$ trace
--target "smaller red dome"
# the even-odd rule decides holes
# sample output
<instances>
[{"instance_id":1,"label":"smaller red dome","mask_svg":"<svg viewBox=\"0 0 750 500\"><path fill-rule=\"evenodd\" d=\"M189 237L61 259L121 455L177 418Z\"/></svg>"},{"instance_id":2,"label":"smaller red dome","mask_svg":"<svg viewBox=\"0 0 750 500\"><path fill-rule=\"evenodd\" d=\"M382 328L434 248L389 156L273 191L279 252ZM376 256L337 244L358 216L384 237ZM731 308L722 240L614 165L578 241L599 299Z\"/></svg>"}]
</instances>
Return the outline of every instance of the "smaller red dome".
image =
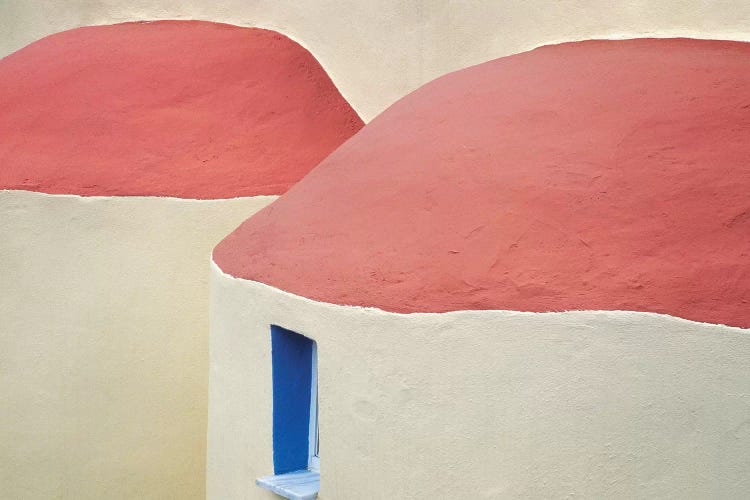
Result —
<instances>
[{"instance_id":1,"label":"smaller red dome","mask_svg":"<svg viewBox=\"0 0 750 500\"><path fill-rule=\"evenodd\" d=\"M281 194L362 126L361 120L339 93L325 72L309 52L286 37L272 31L196 21L161 21L80 28L46 37L0 60L0 188L83 195L146 195L191 198L220 198Z\"/></svg>"}]
</instances>

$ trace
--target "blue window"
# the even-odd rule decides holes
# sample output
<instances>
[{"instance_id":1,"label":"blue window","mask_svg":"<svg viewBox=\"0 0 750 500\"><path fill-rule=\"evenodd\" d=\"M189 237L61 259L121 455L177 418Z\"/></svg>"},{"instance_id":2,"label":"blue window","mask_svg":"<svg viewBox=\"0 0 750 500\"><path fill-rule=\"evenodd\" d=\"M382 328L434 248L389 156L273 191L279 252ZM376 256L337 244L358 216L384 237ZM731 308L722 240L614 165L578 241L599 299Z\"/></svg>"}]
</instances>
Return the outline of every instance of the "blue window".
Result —
<instances>
[{"instance_id":1,"label":"blue window","mask_svg":"<svg viewBox=\"0 0 750 500\"><path fill-rule=\"evenodd\" d=\"M286 498L294 500L308 500L315 497L319 488L319 444L318 419L317 344L308 337L272 324L271 329L273 400L273 453L274 475L260 478L255 482L260 486L268 489Z\"/></svg>"}]
</instances>

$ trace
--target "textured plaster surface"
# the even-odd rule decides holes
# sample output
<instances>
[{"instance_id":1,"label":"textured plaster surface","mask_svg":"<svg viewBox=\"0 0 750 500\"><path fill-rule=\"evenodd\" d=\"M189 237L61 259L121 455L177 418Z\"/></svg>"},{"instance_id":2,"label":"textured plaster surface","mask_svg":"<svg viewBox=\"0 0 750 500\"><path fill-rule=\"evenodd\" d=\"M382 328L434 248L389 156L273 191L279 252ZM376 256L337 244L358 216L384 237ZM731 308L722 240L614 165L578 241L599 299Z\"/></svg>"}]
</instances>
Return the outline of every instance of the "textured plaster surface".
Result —
<instances>
[{"instance_id":1,"label":"textured plaster surface","mask_svg":"<svg viewBox=\"0 0 750 500\"><path fill-rule=\"evenodd\" d=\"M57 194L167 196L199 199L282 194L363 125L361 120L341 96L325 72L309 52L286 37L272 31L203 22L165 21L79 28L42 39L0 61L0 188L31 190Z\"/></svg>"},{"instance_id":2,"label":"textured plaster surface","mask_svg":"<svg viewBox=\"0 0 750 500\"><path fill-rule=\"evenodd\" d=\"M61 499L204 499L208 358L208 265L211 249L219 239L249 215L275 198L266 197L205 201L137 197L119 198L66 196L17 191L0 191L0 448L0 498L18 500Z\"/></svg>"},{"instance_id":3,"label":"textured plaster surface","mask_svg":"<svg viewBox=\"0 0 750 500\"><path fill-rule=\"evenodd\" d=\"M318 344L321 458L321 499L487 498L677 498L681 499L744 498L750 489L750 330L698 323L663 315L617 311L546 313L479 311L403 315L372 309L318 303L257 283L230 277L213 265L211 287L210 377L207 498L211 500L272 498L253 484L254 479L272 472L270 324L280 325L314 339Z\"/></svg>"},{"instance_id":4,"label":"textured plaster surface","mask_svg":"<svg viewBox=\"0 0 750 500\"><path fill-rule=\"evenodd\" d=\"M325 302L376 307L394 312L437 312L474 309L503 309L539 312L573 310L632 310L665 313L699 321L749 327L750 319L750 43L682 39L643 39L639 40L579 42L545 47L453 73L430 83L396 103L326 159L276 203L248 220L214 250L215 261L225 272Z\"/></svg>"},{"instance_id":5,"label":"textured plaster surface","mask_svg":"<svg viewBox=\"0 0 750 500\"><path fill-rule=\"evenodd\" d=\"M0 0L0 57L49 34L79 26L156 19L200 19L275 29L298 41L312 52L332 77L338 88L367 122L400 97L444 73L551 42L599 38L657 36L682 36L746 40L750 38L750 3L742 0L662 0L658 2L597 0L529 1L381 0L343 4L337 0L297 1L293 0L135 0L125 2L112 0Z\"/></svg>"}]
</instances>

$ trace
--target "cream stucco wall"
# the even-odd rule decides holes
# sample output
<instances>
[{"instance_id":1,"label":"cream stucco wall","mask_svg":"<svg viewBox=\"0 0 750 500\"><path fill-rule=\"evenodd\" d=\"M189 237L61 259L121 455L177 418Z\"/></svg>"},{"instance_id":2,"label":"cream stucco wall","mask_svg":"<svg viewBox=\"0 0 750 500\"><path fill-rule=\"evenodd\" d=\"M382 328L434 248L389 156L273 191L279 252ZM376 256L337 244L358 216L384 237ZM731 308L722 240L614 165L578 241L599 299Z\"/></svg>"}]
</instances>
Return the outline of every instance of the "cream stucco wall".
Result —
<instances>
[{"instance_id":1,"label":"cream stucco wall","mask_svg":"<svg viewBox=\"0 0 750 500\"><path fill-rule=\"evenodd\" d=\"M270 324L277 324L318 341L321 455L321 499L607 498L746 499L750 482L750 330L698 323L663 315L631 312L575 312L542 314L487 311L400 315L377 310L317 303L258 283L233 278L212 267L207 499L271 498L253 484L255 478L272 472Z\"/></svg>"},{"instance_id":2,"label":"cream stucco wall","mask_svg":"<svg viewBox=\"0 0 750 500\"><path fill-rule=\"evenodd\" d=\"M291 37L309 49L329 73L344 96L366 122L405 94L441 74L467 66L548 43L583 39L643 36L681 36L750 40L750 2L742 0L628 0L616 2L609 0L506 0L502 1L424 0L375 0L363 2L275 0L74 0L0 0L0 57L46 35L78 26L155 19L199 19L275 29Z\"/></svg>"},{"instance_id":3,"label":"cream stucco wall","mask_svg":"<svg viewBox=\"0 0 750 500\"><path fill-rule=\"evenodd\" d=\"M209 256L213 246L239 223L275 197L201 201L166 198L116 197L81 197L0 190L0 499L204 499L208 356L208 296Z\"/></svg>"}]
</instances>

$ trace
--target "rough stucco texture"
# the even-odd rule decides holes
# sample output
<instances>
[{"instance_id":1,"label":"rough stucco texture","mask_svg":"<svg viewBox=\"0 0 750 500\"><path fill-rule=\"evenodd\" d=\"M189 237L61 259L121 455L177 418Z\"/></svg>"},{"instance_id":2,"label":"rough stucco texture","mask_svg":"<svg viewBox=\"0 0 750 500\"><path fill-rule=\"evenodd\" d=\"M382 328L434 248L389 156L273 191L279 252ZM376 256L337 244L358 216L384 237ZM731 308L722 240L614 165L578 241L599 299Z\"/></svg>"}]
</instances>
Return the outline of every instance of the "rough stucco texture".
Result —
<instances>
[{"instance_id":1,"label":"rough stucco texture","mask_svg":"<svg viewBox=\"0 0 750 500\"><path fill-rule=\"evenodd\" d=\"M321 449L321 500L382 499L625 499L744 499L750 489L750 408L749 331L640 312L584 311L539 314L502 311L462 311L439 314L393 314L370 308L348 307L311 301L259 283L232 278L212 265L207 494L209 500L273 498L254 484L254 479L272 472L272 363L270 325L280 325L317 341L319 361L319 414Z\"/></svg>"},{"instance_id":2,"label":"rough stucco texture","mask_svg":"<svg viewBox=\"0 0 750 500\"><path fill-rule=\"evenodd\" d=\"M338 92L328 76L309 52L284 36L271 31L202 22L161 22L80 28L48 37L0 60L0 188L83 195L152 195L202 199L281 194L362 126L362 122Z\"/></svg>"},{"instance_id":3,"label":"rough stucco texture","mask_svg":"<svg viewBox=\"0 0 750 500\"><path fill-rule=\"evenodd\" d=\"M624 41L593 41L552 46L497 60L443 77L407 96L374 120L279 200L247 221L215 249L214 260L226 272L324 302L370 306L397 312L436 312L471 309L506 309L526 311L593 310L630 310L666 313L690 319L750 327L750 167L750 44L680 39Z\"/></svg>"}]
</instances>

